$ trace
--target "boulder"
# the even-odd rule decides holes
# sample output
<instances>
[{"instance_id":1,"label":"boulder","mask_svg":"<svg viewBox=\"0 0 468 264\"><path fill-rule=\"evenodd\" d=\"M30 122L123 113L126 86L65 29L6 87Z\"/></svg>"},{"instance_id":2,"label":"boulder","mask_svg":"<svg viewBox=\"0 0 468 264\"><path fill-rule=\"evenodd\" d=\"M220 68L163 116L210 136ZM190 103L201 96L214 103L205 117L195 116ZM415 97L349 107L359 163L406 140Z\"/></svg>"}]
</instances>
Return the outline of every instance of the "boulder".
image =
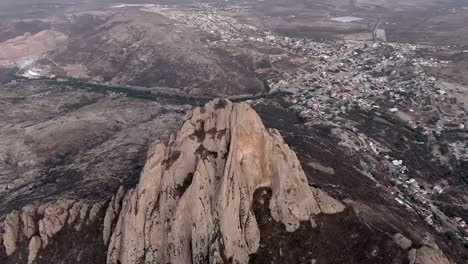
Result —
<instances>
[{"instance_id":1,"label":"boulder","mask_svg":"<svg viewBox=\"0 0 468 264\"><path fill-rule=\"evenodd\" d=\"M401 234L399 233L398 233L394 235L394 240L397 245L404 250L405 250L409 249L412 245L412 241Z\"/></svg>"}]
</instances>

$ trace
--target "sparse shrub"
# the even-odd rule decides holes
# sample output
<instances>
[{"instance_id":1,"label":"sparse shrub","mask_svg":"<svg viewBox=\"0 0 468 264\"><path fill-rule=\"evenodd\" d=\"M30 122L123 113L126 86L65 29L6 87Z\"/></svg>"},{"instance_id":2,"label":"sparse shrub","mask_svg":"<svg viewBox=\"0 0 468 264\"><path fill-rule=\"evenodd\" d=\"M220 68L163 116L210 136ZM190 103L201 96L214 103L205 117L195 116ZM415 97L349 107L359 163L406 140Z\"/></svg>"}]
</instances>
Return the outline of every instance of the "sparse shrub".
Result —
<instances>
[{"instance_id":1,"label":"sparse shrub","mask_svg":"<svg viewBox=\"0 0 468 264\"><path fill-rule=\"evenodd\" d=\"M451 241L455 241L457 238L457 236L455 232L451 231L447 231L445 234L445 235L447 238L448 239Z\"/></svg>"}]
</instances>

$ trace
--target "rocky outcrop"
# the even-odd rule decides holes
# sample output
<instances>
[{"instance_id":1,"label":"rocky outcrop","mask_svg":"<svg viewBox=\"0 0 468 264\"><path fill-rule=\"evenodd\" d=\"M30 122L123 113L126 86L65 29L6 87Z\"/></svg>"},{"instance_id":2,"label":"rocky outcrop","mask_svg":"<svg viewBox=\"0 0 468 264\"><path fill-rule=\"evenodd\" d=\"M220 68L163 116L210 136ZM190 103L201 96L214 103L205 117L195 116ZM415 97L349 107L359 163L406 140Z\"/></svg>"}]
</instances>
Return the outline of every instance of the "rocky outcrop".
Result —
<instances>
[{"instance_id":1,"label":"rocky outcrop","mask_svg":"<svg viewBox=\"0 0 468 264\"><path fill-rule=\"evenodd\" d=\"M412 241L406 237L399 233L396 233L393 238L395 242L401 249L405 250L409 249L412 245Z\"/></svg>"},{"instance_id":2,"label":"rocky outcrop","mask_svg":"<svg viewBox=\"0 0 468 264\"><path fill-rule=\"evenodd\" d=\"M3 244L5 248L7 256L9 256L13 254L17 247L17 241L20 234L19 233L20 226L19 225L20 220L20 216L19 212L14 212L10 213L6 218L4 222L4 227Z\"/></svg>"},{"instance_id":3,"label":"rocky outcrop","mask_svg":"<svg viewBox=\"0 0 468 264\"><path fill-rule=\"evenodd\" d=\"M439 248L432 238L427 235L423 242L423 246L417 249L415 248L410 250L408 254L409 263L412 264L452 264L449 260Z\"/></svg>"},{"instance_id":4,"label":"rocky outcrop","mask_svg":"<svg viewBox=\"0 0 468 264\"><path fill-rule=\"evenodd\" d=\"M30 264L34 262L36 258L38 253L42 246L42 241L40 237L36 236L34 236L30 241L28 249L29 252L28 257L28 264Z\"/></svg>"},{"instance_id":5,"label":"rocky outcrop","mask_svg":"<svg viewBox=\"0 0 468 264\"><path fill-rule=\"evenodd\" d=\"M106 212L103 225L103 238L105 245L108 245L114 226L115 221L117 217L118 217L120 213L122 200L124 196L125 193L124 188L120 187L116 195L113 196L110 202L106 211Z\"/></svg>"},{"instance_id":6,"label":"rocky outcrop","mask_svg":"<svg viewBox=\"0 0 468 264\"><path fill-rule=\"evenodd\" d=\"M62 238L65 237L65 240L72 239L75 235L86 236L97 236L94 234L85 234L90 231L87 227L100 227L102 219L100 217L104 204L100 203L89 203L68 199L64 199L40 205L28 205L18 211L14 211L7 215L3 223L3 245L6 255L16 263L37 263L37 257L39 254L58 255L65 256L67 253L60 251L56 244L63 243ZM69 246L82 241L78 240L74 242L66 241ZM79 250L75 249L75 253L80 254Z\"/></svg>"},{"instance_id":7,"label":"rocky outcrop","mask_svg":"<svg viewBox=\"0 0 468 264\"><path fill-rule=\"evenodd\" d=\"M179 132L173 136L168 146L158 145L153 148L143 171L137 188L128 191L123 200L120 214L109 242L107 263L221 263L225 262L248 263L249 255L257 251L261 236L252 207L252 200L257 189L265 187L272 189L272 197L268 205L272 216L276 221L281 222L286 230L291 232L297 230L303 220L309 223L312 217L320 213L331 214L342 211L345 206L320 190L309 186L305 175L295 154L284 142L278 131L266 129L255 112L247 104L234 104L225 100L215 100L189 114ZM107 213L104 239L108 237L109 224L119 209L115 209L116 197Z\"/></svg>"}]
</instances>

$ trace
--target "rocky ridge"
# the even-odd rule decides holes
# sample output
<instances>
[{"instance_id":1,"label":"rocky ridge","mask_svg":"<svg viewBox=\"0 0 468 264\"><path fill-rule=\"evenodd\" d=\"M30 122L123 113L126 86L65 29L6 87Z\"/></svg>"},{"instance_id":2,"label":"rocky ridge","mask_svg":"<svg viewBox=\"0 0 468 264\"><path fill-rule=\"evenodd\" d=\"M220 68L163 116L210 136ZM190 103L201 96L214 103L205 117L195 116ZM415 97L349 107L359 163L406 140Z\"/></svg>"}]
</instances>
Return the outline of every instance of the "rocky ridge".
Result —
<instances>
[{"instance_id":1,"label":"rocky ridge","mask_svg":"<svg viewBox=\"0 0 468 264\"><path fill-rule=\"evenodd\" d=\"M295 154L284 142L278 131L265 128L257 114L247 104L234 104L226 100L218 99L194 110L188 114L178 133L173 135L168 145L158 144L150 148L147 161L136 188L128 190L120 189L107 204L68 200L62 200L44 205L24 207L21 211L15 211L6 216L0 228L0 259L6 263L234 263L248 263L261 246L262 231L257 222L259 212L253 209L254 198L261 192L271 192L269 200L255 200L256 205L267 208L272 218L291 234L304 225L315 228L322 223L315 221L319 216L337 214L347 210L343 204L318 188L310 186ZM411 243L401 236L396 237L409 251L408 259L413 263L450 263L434 243L427 243L419 248L411 248ZM64 252L61 245L69 250Z\"/></svg>"},{"instance_id":2,"label":"rocky ridge","mask_svg":"<svg viewBox=\"0 0 468 264\"><path fill-rule=\"evenodd\" d=\"M93 249L93 245L99 244L101 236L92 232L100 229L103 211L106 208L104 203L93 203L68 199L64 199L40 205L29 205L24 207L18 211L14 211L6 216L3 223L3 234L0 232L0 241L2 242L7 263L43 263L49 263L53 260L57 263L100 263L94 254L99 248ZM82 240L70 241L74 236L79 237L85 237L86 244ZM78 245L78 247L72 248L73 245ZM59 246L63 243L63 247ZM2 256L0 253L0 261Z\"/></svg>"}]
</instances>

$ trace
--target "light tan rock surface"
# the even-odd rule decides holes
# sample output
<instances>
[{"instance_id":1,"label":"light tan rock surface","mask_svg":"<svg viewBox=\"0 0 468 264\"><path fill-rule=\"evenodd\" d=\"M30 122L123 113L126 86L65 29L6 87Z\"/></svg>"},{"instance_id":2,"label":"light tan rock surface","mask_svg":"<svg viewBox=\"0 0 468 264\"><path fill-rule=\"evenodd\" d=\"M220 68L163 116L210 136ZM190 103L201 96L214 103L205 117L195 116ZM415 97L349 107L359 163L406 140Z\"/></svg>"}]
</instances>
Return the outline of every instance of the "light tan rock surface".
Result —
<instances>
[{"instance_id":1,"label":"light tan rock surface","mask_svg":"<svg viewBox=\"0 0 468 264\"><path fill-rule=\"evenodd\" d=\"M40 237L36 236L33 236L30 241L28 250L29 250L28 260L28 264L29 264L33 263L36 258L38 253L41 248L42 244L42 241Z\"/></svg>"},{"instance_id":2,"label":"light tan rock surface","mask_svg":"<svg viewBox=\"0 0 468 264\"><path fill-rule=\"evenodd\" d=\"M3 242L6 252L7 256L13 254L17 247L17 241L19 236L20 222L20 216L19 212L15 211L6 216L6 218L4 222L4 229Z\"/></svg>"},{"instance_id":3,"label":"light tan rock surface","mask_svg":"<svg viewBox=\"0 0 468 264\"><path fill-rule=\"evenodd\" d=\"M409 249L412 245L412 241L401 234L400 233L396 233L398 234L395 234L393 238L394 238L395 244L396 242L398 246L404 250L405 250Z\"/></svg>"},{"instance_id":4,"label":"light tan rock surface","mask_svg":"<svg viewBox=\"0 0 468 264\"><path fill-rule=\"evenodd\" d=\"M409 263L412 264L452 264L449 260L439 248L432 238L427 235L423 242L423 246L417 249L415 248L411 249L408 254Z\"/></svg>"},{"instance_id":5,"label":"light tan rock surface","mask_svg":"<svg viewBox=\"0 0 468 264\"><path fill-rule=\"evenodd\" d=\"M305 175L295 154L284 142L278 131L266 129L257 114L247 104L234 104L225 100L215 100L187 115L186 120L177 134L172 137L168 146L158 145L151 151L137 187L127 192L123 199L121 211L109 242L108 263L222 263L228 260L237 263L248 263L250 254L257 251L261 236L254 213L251 207L254 192L260 187L268 187L272 189L273 195L269 205L273 218L282 223L287 231L296 231L302 221L310 221L311 216L321 213L331 214L344 210L343 205L323 192L308 185ZM103 238L107 240L110 224L118 211L115 196L107 212Z\"/></svg>"},{"instance_id":6,"label":"light tan rock surface","mask_svg":"<svg viewBox=\"0 0 468 264\"><path fill-rule=\"evenodd\" d=\"M80 231L83 225L102 225L97 220L97 215L103 206L101 203L95 203L91 205L85 202L68 199L63 199L36 206L37 205L28 205L22 208L21 211L14 211L7 215L2 225L4 230L3 243L7 256L13 255L18 249L19 244L25 242L28 250L28 263L33 263L42 248L46 247L50 242L54 240L57 234L65 228L70 228L75 231Z\"/></svg>"},{"instance_id":7,"label":"light tan rock surface","mask_svg":"<svg viewBox=\"0 0 468 264\"><path fill-rule=\"evenodd\" d=\"M28 205L23 208L21 216L21 220L23 224L23 235L28 239L29 239L37 232L37 228L35 222L36 214L36 210L37 210L34 206Z\"/></svg>"},{"instance_id":8,"label":"light tan rock surface","mask_svg":"<svg viewBox=\"0 0 468 264\"><path fill-rule=\"evenodd\" d=\"M33 60L39 58L48 51L52 50L65 42L69 37L60 32L51 30L44 30L33 35L27 34L0 43L0 65L10 66L12 65L19 66L26 60Z\"/></svg>"}]
</instances>

